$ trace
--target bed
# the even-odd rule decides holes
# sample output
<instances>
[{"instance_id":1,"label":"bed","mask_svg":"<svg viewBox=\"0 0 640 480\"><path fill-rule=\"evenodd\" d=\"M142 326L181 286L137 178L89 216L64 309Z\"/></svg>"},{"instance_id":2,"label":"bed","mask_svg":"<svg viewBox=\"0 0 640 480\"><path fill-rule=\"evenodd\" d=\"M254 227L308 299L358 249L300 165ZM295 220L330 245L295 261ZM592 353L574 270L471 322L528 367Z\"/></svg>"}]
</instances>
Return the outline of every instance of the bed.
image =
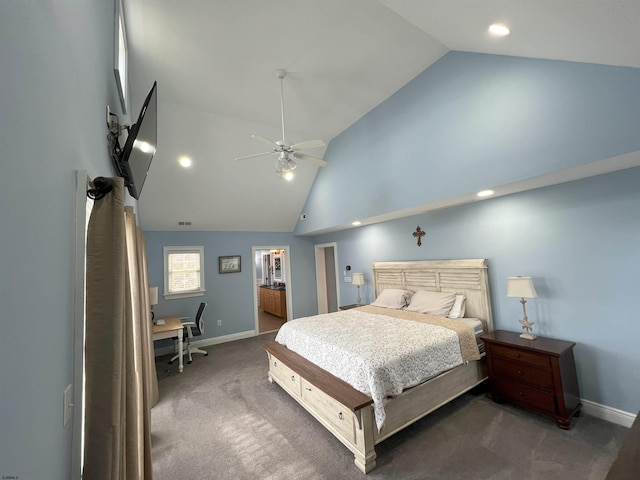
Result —
<instances>
[{"instance_id":1,"label":"bed","mask_svg":"<svg viewBox=\"0 0 640 480\"><path fill-rule=\"evenodd\" d=\"M375 445L484 381L487 377L483 351L476 343L475 353L467 349L469 342L475 342L480 331L489 332L493 330L486 260L482 259L394 262L375 262L372 266L374 292L377 299L383 291L398 290L438 292L465 295L465 318L477 318L481 328L452 326L454 320L429 318L425 326L415 318L404 318L407 314L401 311L387 314L384 308L366 307L289 322L294 330L306 323L318 326L307 331L307 336L299 339L289 331L264 344L269 360L268 380L278 384L310 413L354 454L355 465L366 474L376 467ZM400 363L392 366L409 379L400 386L394 383L396 373L390 373L379 365L372 367L372 371L380 372L384 381L372 380L368 372L362 373L358 355L349 353L339 341L338 326L330 321L346 324L339 329L353 329L366 345L373 329L379 324L382 331L394 332L393 336L385 336L383 344L400 345L407 340L401 336L414 337L420 335L421 329L430 329L437 333L438 341L450 349L436 355L440 360L432 363L425 352L414 348L416 356L412 361L424 378ZM315 343L324 331L331 332L336 327L335 341L329 354L320 355ZM340 365L336 362L325 363L330 357L350 360ZM457 344L460 358L454 359L452 342ZM438 363L435 372L429 372L427 364ZM385 385L382 394L375 386L379 384ZM474 331L470 340L468 330ZM391 321L392 329L386 326ZM416 313L407 312L410 317Z\"/></svg>"}]
</instances>

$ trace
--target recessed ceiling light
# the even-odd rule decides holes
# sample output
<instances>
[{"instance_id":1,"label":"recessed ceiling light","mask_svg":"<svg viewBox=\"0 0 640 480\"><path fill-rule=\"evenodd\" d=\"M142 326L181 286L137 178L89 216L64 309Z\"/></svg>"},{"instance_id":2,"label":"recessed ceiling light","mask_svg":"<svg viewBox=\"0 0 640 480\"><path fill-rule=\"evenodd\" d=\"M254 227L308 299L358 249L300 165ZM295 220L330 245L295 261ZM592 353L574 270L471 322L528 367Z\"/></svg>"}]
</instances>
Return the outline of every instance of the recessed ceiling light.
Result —
<instances>
[{"instance_id":1,"label":"recessed ceiling light","mask_svg":"<svg viewBox=\"0 0 640 480\"><path fill-rule=\"evenodd\" d=\"M189 157L185 156L183 156L179 158L179 162L181 166L187 168L191 166L192 162L192 161Z\"/></svg>"},{"instance_id":2,"label":"recessed ceiling light","mask_svg":"<svg viewBox=\"0 0 640 480\"><path fill-rule=\"evenodd\" d=\"M351 223L353 224L351 225L355 226L359 226L361 225L361 221L355 221Z\"/></svg>"},{"instance_id":3,"label":"recessed ceiling light","mask_svg":"<svg viewBox=\"0 0 640 480\"><path fill-rule=\"evenodd\" d=\"M485 190L483 190L477 193L477 196L480 197L486 197L490 196L494 194L494 191L489 189Z\"/></svg>"},{"instance_id":4,"label":"recessed ceiling light","mask_svg":"<svg viewBox=\"0 0 640 480\"><path fill-rule=\"evenodd\" d=\"M491 24L488 30L491 35L497 37L502 37L510 34L510 30L506 25L500 24Z\"/></svg>"}]
</instances>

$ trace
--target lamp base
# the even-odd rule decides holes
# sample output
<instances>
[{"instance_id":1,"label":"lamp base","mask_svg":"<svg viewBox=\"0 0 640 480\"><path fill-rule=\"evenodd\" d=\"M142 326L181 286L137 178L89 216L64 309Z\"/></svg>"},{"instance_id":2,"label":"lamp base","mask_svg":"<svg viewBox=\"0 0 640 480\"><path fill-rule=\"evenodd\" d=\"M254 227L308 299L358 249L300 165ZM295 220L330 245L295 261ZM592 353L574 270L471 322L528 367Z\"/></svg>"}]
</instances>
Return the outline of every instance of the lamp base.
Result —
<instances>
[{"instance_id":1,"label":"lamp base","mask_svg":"<svg viewBox=\"0 0 640 480\"><path fill-rule=\"evenodd\" d=\"M520 334L520 337L526 339L530 340L534 340L538 337L537 336L532 334L527 333L524 333Z\"/></svg>"}]
</instances>

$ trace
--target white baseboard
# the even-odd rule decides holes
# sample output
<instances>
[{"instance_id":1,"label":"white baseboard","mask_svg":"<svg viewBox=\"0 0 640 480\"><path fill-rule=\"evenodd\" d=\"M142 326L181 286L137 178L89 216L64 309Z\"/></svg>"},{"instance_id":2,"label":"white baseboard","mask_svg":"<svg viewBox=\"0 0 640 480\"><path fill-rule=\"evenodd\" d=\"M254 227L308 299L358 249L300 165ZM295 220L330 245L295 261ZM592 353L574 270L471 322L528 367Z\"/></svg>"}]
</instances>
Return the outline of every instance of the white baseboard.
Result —
<instances>
[{"instance_id":1,"label":"white baseboard","mask_svg":"<svg viewBox=\"0 0 640 480\"><path fill-rule=\"evenodd\" d=\"M256 334L255 330L248 331L245 331L223 336L208 338L202 340L192 341L191 344L195 347L205 347L252 337ZM155 356L158 356L170 354L174 352L172 345L155 349Z\"/></svg>"},{"instance_id":2,"label":"white baseboard","mask_svg":"<svg viewBox=\"0 0 640 480\"><path fill-rule=\"evenodd\" d=\"M582 412L588 415L616 424L629 428L630 428L637 415L584 399L581 399L582 405Z\"/></svg>"}]
</instances>

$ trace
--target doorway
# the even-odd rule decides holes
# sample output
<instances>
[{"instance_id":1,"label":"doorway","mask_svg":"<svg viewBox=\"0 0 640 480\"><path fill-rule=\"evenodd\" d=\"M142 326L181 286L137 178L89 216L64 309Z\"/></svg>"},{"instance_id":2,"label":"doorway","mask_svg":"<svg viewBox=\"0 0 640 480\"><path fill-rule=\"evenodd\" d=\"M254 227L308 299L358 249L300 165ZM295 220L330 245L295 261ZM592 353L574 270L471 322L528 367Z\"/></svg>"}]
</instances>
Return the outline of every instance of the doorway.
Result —
<instances>
[{"instance_id":1,"label":"doorway","mask_svg":"<svg viewBox=\"0 0 640 480\"><path fill-rule=\"evenodd\" d=\"M289 319L293 318L292 304L291 267L289 246L277 245L273 246L252 246L253 293L254 305L255 329L256 335L276 331Z\"/></svg>"},{"instance_id":2,"label":"doorway","mask_svg":"<svg viewBox=\"0 0 640 480\"><path fill-rule=\"evenodd\" d=\"M337 248L336 243L329 243L325 244L315 245L316 275L318 305L318 314L334 312L338 311L339 285L338 277Z\"/></svg>"}]
</instances>

